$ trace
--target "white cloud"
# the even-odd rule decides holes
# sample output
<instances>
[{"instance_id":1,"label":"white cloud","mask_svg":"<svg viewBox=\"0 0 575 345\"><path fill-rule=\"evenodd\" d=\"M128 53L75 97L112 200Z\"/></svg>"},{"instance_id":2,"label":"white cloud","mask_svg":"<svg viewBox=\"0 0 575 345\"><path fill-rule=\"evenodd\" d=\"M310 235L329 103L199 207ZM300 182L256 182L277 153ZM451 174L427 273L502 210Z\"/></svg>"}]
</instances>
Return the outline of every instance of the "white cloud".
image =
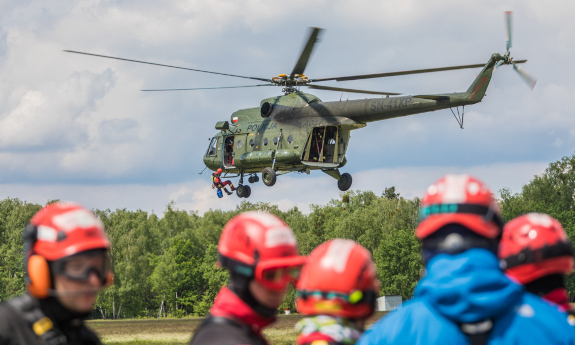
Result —
<instances>
[{"instance_id":1,"label":"white cloud","mask_svg":"<svg viewBox=\"0 0 575 345\"><path fill-rule=\"evenodd\" d=\"M510 177L494 183L513 185L517 180L527 182L535 169L572 152L575 122L568 102L575 89L572 85L575 23L569 19L575 5L570 1L488 1L472 3L452 0L429 2L418 0L303 1L280 2L252 0L242 2L218 1L64 1L48 5L38 0L10 1L0 3L0 177L3 189L17 196L48 200L63 195L68 199L81 194L95 207L140 207L159 211L172 199L182 207L204 211L210 208L232 208L239 202L237 198L216 199L205 175L196 175L204 167L201 159L216 121L228 119L233 111L259 105L259 100L278 94L281 90L272 88L189 92L145 93L140 89L240 85L250 82L204 74L66 53L61 50L69 49L251 76L268 77L292 71L308 26L327 28L309 63L306 74L313 78L485 62L493 52L504 52L503 10L515 10L513 56L530 59L524 69L540 79L532 93L507 65L497 70L483 102L465 110L465 130L460 130L448 110L374 123L352 133L347 166L342 170L354 173L354 188L373 189L380 195L384 188L395 184L402 195L415 196L425 188L427 176L474 169L491 177L490 169ZM272 189L259 184L248 201L272 201L286 208L296 205L307 212L309 203L323 203L339 195L333 179L317 173L307 177L284 175ZM466 90L478 71L473 70L328 84L333 86L414 93L434 93ZM316 94L325 101L339 100L341 95L317 90ZM357 99L365 96L344 94L343 98ZM457 15L445 17L445 7Z\"/></svg>"}]
</instances>

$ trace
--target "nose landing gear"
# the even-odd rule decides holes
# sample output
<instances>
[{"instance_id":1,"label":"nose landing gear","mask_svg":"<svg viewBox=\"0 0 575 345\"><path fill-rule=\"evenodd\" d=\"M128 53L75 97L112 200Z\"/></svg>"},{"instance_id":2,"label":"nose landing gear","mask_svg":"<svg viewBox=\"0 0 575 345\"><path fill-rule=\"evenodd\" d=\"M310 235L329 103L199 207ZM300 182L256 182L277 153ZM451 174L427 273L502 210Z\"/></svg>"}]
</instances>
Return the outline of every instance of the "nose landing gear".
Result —
<instances>
[{"instance_id":1,"label":"nose landing gear","mask_svg":"<svg viewBox=\"0 0 575 345\"><path fill-rule=\"evenodd\" d=\"M241 198L248 198L251 194L251 190L250 186L246 185L241 185L237 187L236 192L237 196Z\"/></svg>"},{"instance_id":2,"label":"nose landing gear","mask_svg":"<svg viewBox=\"0 0 575 345\"><path fill-rule=\"evenodd\" d=\"M243 180L244 174L240 172L240 178L238 187L236 189L236 193L239 198L248 198L251 194L251 188L247 185L243 185ZM251 184L251 180L253 176L250 176L248 180Z\"/></svg>"}]
</instances>

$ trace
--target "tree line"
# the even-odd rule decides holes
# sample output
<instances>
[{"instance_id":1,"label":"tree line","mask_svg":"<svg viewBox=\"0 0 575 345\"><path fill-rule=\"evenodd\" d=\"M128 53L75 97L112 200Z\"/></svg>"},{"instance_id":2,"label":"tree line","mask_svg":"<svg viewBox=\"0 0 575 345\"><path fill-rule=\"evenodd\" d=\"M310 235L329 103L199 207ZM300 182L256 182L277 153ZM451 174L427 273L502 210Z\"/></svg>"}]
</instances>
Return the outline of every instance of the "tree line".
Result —
<instances>
[{"instance_id":1,"label":"tree line","mask_svg":"<svg viewBox=\"0 0 575 345\"><path fill-rule=\"evenodd\" d=\"M324 205L311 205L311 212L304 214L296 207L283 212L274 204L242 202L232 211L210 210L201 216L196 213L177 209L174 203L168 204L162 217L140 210L134 211L123 209L93 210L103 222L111 242L111 256L115 278L114 284L99 294L93 314L94 318L114 319L119 318L206 315L219 289L227 282L228 272L217 266L217 244L222 230L227 221L241 212L256 210L272 213L284 220L294 231L301 253L307 255L318 245L331 238L344 238L353 239L370 250L374 258L381 283L380 295L400 295L405 299L410 297L422 273L419 242L414 235L418 220L419 198L408 199L402 197L390 186L379 196L370 191L353 191L341 194L339 199L334 199ZM521 192L514 194L508 189L501 190L500 204L505 221L529 212L541 212L549 214L561 221L571 239L575 241L575 155L550 164L546 171L524 185ZM42 206L11 198L0 200L0 301L4 301L25 292L23 267L24 247L22 234L25 225ZM294 291L291 287L288 296L279 309L289 308L294 310ZM575 280L569 276L567 284L570 295L575 297Z\"/></svg>"}]
</instances>

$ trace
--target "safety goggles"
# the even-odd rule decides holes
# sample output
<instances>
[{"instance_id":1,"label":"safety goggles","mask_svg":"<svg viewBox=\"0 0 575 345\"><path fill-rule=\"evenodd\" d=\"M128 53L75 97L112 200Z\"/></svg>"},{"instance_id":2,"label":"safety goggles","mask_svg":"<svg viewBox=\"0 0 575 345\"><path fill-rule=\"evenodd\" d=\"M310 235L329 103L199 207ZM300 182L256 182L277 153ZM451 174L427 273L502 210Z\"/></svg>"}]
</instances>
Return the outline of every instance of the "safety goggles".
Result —
<instances>
[{"instance_id":1,"label":"safety goggles","mask_svg":"<svg viewBox=\"0 0 575 345\"><path fill-rule=\"evenodd\" d=\"M429 216L447 214L469 214L482 216L485 222L492 222L501 228L503 227L504 223L499 214L495 212L493 208L481 205L469 204L458 204L454 203L452 204L435 204L424 207L421 208L419 214L419 221L422 222L428 218Z\"/></svg>"},{"instance_id":2,"label":"safety goggles","mask_svg":"<svg viewBox=\"0 0 575 345\"><path fill-rule=\"evenodd\" d=\"M313 298L325 300L339 301L348 303L353 304L366 303L370 304L374 303L375 299L377 298L376 293L370 289L365 291L356 290L349 294L337 292L319 291L320 290L313 291L299 290L296 292L296 296L305 299L312 297Z\"/></svg>"},{"instance_id":3,"label":"safety goggles","mask_svg":"<svg viewBox=\"0 0 575 345\"><path fill-rule=\"evenodd\" d=\"M255 275L256 280L269 289L278 291L284 289L290 283L294 284L298 281L302 267L305 261L305 257L295 257L292 259L285 260L282 262L276 262L276 260L270 260L265 262L261 262L256 266Z\"/></svg>"},{"instance_id":4,"label":"safety goggles","mask_svg":"<svg viewBox=\"0 0 575 345\"><path fill-rule=\"evenodd\" d=\"M81 253L52 262L52 269L54 273L62 275L71 280L76 281L87 281L93 271L102 282L106 281L108 274L111 270L111 261L109 256L105 250L95 250Z\"/></svg>"}]
</instances>

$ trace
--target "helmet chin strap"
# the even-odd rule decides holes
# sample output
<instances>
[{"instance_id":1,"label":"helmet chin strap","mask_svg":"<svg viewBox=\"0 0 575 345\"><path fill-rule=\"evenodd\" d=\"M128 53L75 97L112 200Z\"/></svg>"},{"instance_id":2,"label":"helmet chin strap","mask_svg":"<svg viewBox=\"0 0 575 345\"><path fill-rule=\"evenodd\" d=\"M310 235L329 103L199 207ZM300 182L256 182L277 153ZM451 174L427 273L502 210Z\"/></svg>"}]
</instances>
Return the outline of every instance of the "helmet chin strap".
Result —
<instances>
[{"instance_id":1,"label":"helmet chin strap","mask_svg":"<svg viewBox=\"0 0 575 345\"><path fill-rule=\"evenodd\" d=\"M228 285L229 289L233 292L243 301L247 304L257 313L261 316L266 318L270 318L275 316L277 309L275 308L270 308L265 306L255 299L249 288L250 281L254 278L252 278L233 272L232 271Z\"/></svg>"}]
</instances>

